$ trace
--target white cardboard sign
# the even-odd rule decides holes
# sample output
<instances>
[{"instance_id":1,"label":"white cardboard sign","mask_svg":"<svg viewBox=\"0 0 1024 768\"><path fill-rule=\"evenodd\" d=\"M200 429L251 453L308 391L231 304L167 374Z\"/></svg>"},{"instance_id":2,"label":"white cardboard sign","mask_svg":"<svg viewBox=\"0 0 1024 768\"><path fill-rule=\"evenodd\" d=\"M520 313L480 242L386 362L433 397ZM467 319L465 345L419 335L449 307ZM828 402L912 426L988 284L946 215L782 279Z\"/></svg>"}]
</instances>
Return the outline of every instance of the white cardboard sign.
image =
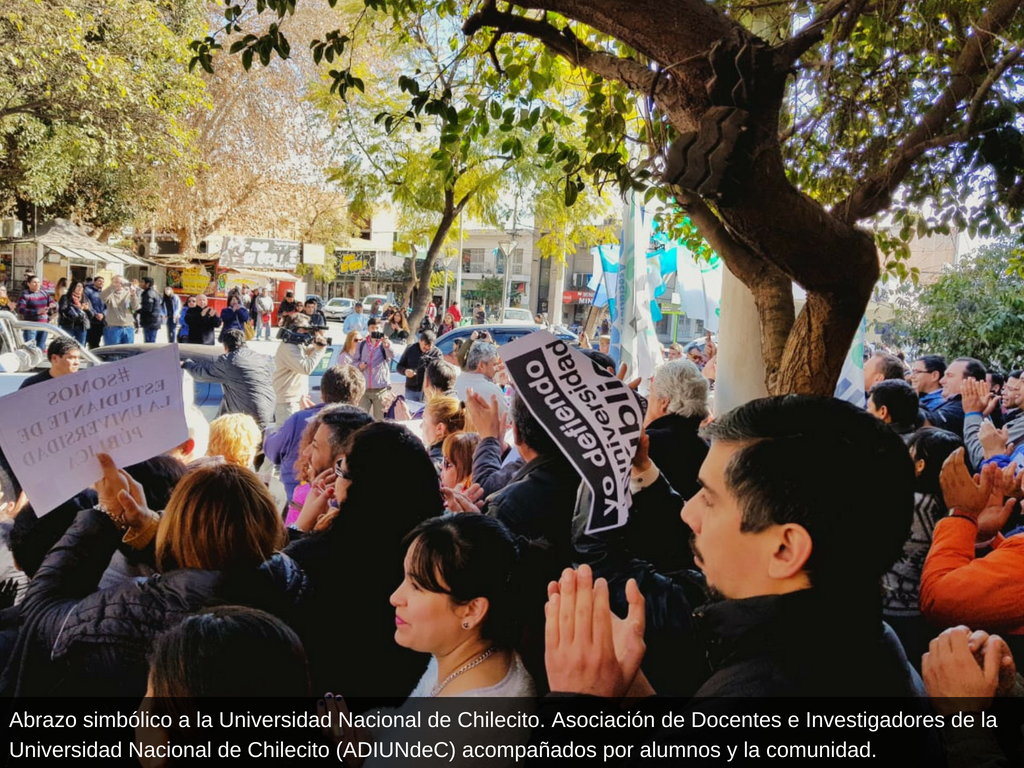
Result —
<instances>
[{"instance_id":1,"label":"white cardboard sign","mask_svg":"<svg viewBox=\"0 0 1024 768\"><path fill-rule=\"evenodd\" d=\"M184 412L181 369L176 344L161 349L93 367L31 386L0 398L0 445L38 516L45 514L102 478L102 473L96 453L109 453L119 467L128 466L160 454L184 442L189 437Z\"/></svg>"}]
</instances>

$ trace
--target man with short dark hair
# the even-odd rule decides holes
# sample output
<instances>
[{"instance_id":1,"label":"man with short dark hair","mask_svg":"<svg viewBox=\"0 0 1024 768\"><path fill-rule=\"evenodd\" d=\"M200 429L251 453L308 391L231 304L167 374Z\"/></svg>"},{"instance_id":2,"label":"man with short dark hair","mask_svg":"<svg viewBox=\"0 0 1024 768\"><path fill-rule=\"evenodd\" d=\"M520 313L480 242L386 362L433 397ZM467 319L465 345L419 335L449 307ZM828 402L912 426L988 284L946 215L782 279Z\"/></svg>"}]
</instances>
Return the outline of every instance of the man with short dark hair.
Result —
<instances>
[{"instance_id":1,"label":"man with short dark hair","mask_svg":"<svg viewBox=\"0 0 1024 768\"><path fill-rule=\"evenodd\" d=\"M944 401L940 382L946 371L946 364L944 358L938 355L925 355L914 362L910 374L910 383L918 394L921 408L927 411L933 411L938 409Z\"/></svg>"},{"instance_id":2,"label":"man with short dark hair","mask_svg":"<svg viewBox=\"0 0 1024 768\"><path fill-rule=\"evenodd\" d=\"M868 393L867 411L888 425L907 442L917 428L919 405L918 397L912 386L904 380L888 379L879 382L872 386Z\"/></svg>"},{"instance_id":3,"label":"man with short dark hair","mask_svg":"<svg viewBox=\"0 0 1024 768\"><path fill-rule=\"evenodd\" d=\"M963 438L965 412L962 403L961 390L964 379L985 380L986 370L981 362L973 358L962 357L956 359L949 365L940 381L944 398L943 404L934 410L926 411L926 418L931 425L945 429Z\"/></svg>"},{"instance_id":4,"label":"man with short dark hair","mask_svg":"<svg viewBox=\"0 0 1024 768\"><path fill-rule=\"evenodd\" d=\"M324 372L321 381L321 403L291 415L280 428L268 435L265 440L264 451L268 460L280 468L281 480L289 500L298 485L298 481L294 466L298 458L301 437L308 421L322 409L329 405L339 404L357 406L361 400L365 389L365 377L352 365L335 365Z\"/></svg>"},{"instance_id":5,"label":"man with short dark hair","mask_svg":"<svg viewBox=\"0 0 1024 768\"><path fill-rule=\"evenodd\" d=\"M553 547L560 562L568 564L573 561L571 541L571 523L580 481L579 475L555 444L543 426L536 420L523 400L517 396L512 403L511 413L514 441L520 457L525 462L506 487L494 493L485 500L481 511L499 519L514 533L530 539L545 538Z\"/></svg>"},{"instance_id":6,"label":"man with short dark hair","mask_svg":"<svg viewBox=\"0 0 1024 768\"><path fill-rule=\"evenodd\" d=\"M636 675L644 655L643 638L659 631L675 636L675 665L699 673L693 708L713 702L717 712L736 712L748 698L782 696L922 696L924 691L894 634L881 621L880 579L900 554L910 526L914 502L915 470L903 442L889 429L861 409L832 398L790 395L753 401L719 417L703 430L712 443L700 473L701 491L686 503L681 516L693 532L692 548L713 600L694 588L692 571L664 576L642 561L614 556L615 534L582 535L576 540L579 557L595 566L565 571L557 587L549 590L546 660L551 691L618 697L644 681ZM859 495L836 492L865 477L886 490L866 503ZM612 623L610 607L628 615L624 632L616 632L614 645L597 642ZM814 638L809 643L792 643L792 637Z\"/></svg>"},{"instance_id":7,"label":"man with short dark hair","mask_svg":"<svg viewBox=\"0 0 1024 768\"><path fill-rule=\"evenodd\" d=\"M310 317L311 326L315 328L323 328L327 327L327 323L324 314L319 308L317 300L313 298L307 298L303 305L303 313Z\"/></svg>"},{"instance_id":8,"label":"man with short dark hair","mask_svg":"<svg viewBox=\"0 0 1024 768\"><path fill-rule=\"evenodd\" d=\"M21 389L71 373L78 372L80 363L80 347L75 339L63 337L55 337L48 346L46 352L50 368L25 379L19 387Z\"/></svg>"},{"instance_id":9,"label":"man with short dark hair","mask_svg":"<svg viewBox=\"0 0 1024 768\"><path fill-rule=\"evenodd\" d=\"M91 284L85 284L84 293L91 305L94 313L86 337L88 349L96 349L101 345L104 333L106 306L101 296L106 279L101 275L96 275Z\"/></svg>"},{"instance_id":10,"label":"man with short dark hair","mask_svg":"<svg viewBox=\"0 0 1024 768\"><path fill-rule=\"evenodd\" d=\"M436 335L432 330L425 330L420 333L418 344L409 344L405 349L396 367L397 372L406 376L405 396L407 400L415 402L422 402L424 398L423 390L424 386L424 373L427 366L433 361L443 361L443 357L439 349L434 346Z\"/></svg>"},{"instance_id":11,"label":"man with short dark hair","mask_svg":"<svg viewBox=\"0 0 1024 768\"><path fill-rule=\"evenodd\" d=\"M274 420L275 396L272 384L273 368L270 358L254 351L246 345L244 332L236 329L224 332L222 341L225 354L215 359L199 361L185 360L181 366L198 381L220 383L224 392L218 415L229 413L246 413L253 417L262 430Z\"/></svg>"},{"instance_id":12,"label":"man with short dark hair","mask_svg":"<svg viewBox=\"0 0 1024 768\"><path fill-rule=\"evenodd\" d=\"M143 331L145 343L155 343L158 332L163 323L163 303L161 297L154 287L154 281L152 277L146 276L141 279L142 287L139 297L139 324Z\"/></svg>"},{"instance_id":13,"label":"man with short dark hair","mask_svg":"<svg viewBox=\"0 0 1024 768\"><path fill-rule=\"evenodd\" d=\"M886 380L905 380L905 367L900 359L894 355L879 352L871 356L864 364L864 386L866 394L876 383Z\"/></svg>"}]
</instances>

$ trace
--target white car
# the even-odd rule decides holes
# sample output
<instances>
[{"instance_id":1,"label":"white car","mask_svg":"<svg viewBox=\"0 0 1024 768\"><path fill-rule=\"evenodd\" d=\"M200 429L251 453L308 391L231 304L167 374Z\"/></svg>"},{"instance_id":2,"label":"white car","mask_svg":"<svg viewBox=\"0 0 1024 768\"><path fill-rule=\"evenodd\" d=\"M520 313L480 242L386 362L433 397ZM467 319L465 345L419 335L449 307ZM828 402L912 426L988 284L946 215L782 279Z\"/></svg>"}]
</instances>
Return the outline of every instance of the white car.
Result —
<instances>
[{"instance_id":1,"label":"white car","mask_svg":"<svg viewBox=\"0 0 1024 768\"><path fill-rule=\"evenodd\" d=\"M534 316L529 309L521 308L506 307L503 312L502 324L513 324L518 325L527 324L534 325Z\"/></svg>"},{"instance_id":2,"label":"white car","mask_svg":"<svg viewBox=\"0 0 1024 768\"><path fill-rule=\"evenodd\" d=\"M388 301L387 295L373 294L374 295L369 295L363 298L362 301L364 312L368 313L372 310L373 306L376 302L380 302L382 306L386 305Z\"/></svg>"},{"instance_id":3,"label":"white car","mask_svg":"<svg viewBox=\"0 0 1024 768\"><path fill-rule=\"evenodd\" d=\"M341 321L345 319L353 310L356 303L354 299L346 298L332 298L324 305L322 310L327 320Z\"/></svg>"}]
</instances>

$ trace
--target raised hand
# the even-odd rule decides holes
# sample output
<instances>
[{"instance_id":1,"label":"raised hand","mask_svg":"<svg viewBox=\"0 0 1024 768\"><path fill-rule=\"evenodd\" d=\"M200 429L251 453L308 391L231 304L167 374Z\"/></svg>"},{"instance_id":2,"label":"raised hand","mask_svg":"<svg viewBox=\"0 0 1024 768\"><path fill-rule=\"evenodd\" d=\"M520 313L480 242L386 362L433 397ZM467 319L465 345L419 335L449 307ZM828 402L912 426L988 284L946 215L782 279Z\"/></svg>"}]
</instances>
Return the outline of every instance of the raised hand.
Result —
<instances>
[{"instance_id":1,"label":"raised hand","mask_svg":"<svg viewBox=\"0 0 1024 768\"><path fill-rule=\"evenodd\" d=\"M583 564L578 570L566 569L560 581L549 586L549 598L545 608L545 661L550 687L553 692L579 693L597 696L620 698L631 689L645 651L643 636L645 625L644 601L634 580L627 585L628 617L617 626L610 608L607 582L602 578L594 581L590 567Z\"/></svg>"},{"instance_id":2,"label":"raised hand","mask_svg":"<svg viewBox=\"0 0 1024 768\"><path fill-rule=\"evenodd\" d=\"M983 449L985 459L989 459L995 456L1006 454L1010 452L1008 431L1008 427L1004 426L1001 430L996 428L991 421L984 420L979 429L978 437Z\"/></svg>"},{"instance_id":3,"label":"raised hand","mask_svg":"<svg viewBox=\"0 0 1024 768\"><path fill-rule=\"evenodd\" d=\"M940 473L940 484L946 504L950 509L954 508L968 515L977 516L987 506L992 493L999 470L994 464L987 464L982 469L980 479L977 483L967 469L964 459L964 448L959 448L946 459Z\"/></svg>"},{"instance_id":4,"label":"raised hand","mask_svg":"<svg viewBox=\"0 0 1024 768\"><path fill-rule=\"evenodd\" d=\"M967 378L963 381L961 389L962 405L964 413L983 412L989 403L989 400L992 396L989 385L984 381Z\"/></svg>"},{"instance_id":5,"label":"raised hand","mask_svg":"<svg viewBox=\"0 0 1024 768\"><path fill-rule=\"evenodd\" d=\"M465 403L469 416L481 439L488 437L500 439L504 436L505 432L502 426L501 413L496 395L491 395L489 402L471 388L467 388Z\"/></svg>"}]
</instances>

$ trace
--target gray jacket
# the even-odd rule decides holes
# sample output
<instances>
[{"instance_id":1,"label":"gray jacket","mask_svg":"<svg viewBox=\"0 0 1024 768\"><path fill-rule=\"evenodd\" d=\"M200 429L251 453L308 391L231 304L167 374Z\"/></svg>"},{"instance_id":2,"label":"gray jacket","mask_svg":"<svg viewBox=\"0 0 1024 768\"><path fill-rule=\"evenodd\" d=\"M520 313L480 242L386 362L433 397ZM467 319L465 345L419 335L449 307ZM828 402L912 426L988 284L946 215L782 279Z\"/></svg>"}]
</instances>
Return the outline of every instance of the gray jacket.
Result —
<instances>
[{"instance_id":1,"label":"gray jacket","mask_svg":"<svg viewBox=\"0 0 1024 768\"><path fill-rule=\"evenodd\" d=\"M979 432L983 417L979 414L973 413L965 416L963 432L964 442L971 466L974 470L978 470L984 458L984 452L979 437ZM1009 421L1006 425L1009 437L1009 441L1017 447L1021 445L1024 438L1024 416Z\"/></svg>"},{"instance_id":2,"label":"gray jacket","mask_svg":"<svg viewBox=\"0 0 1024 768\"><path fill-rule=\"evenodd\" d=\"M183 367L198 381L220 383L223 389L223 397L218 415L229 413L246 413L252 416L262 429L274 420L275 402L275 393L271 382L274 369L273 363L269 358L246 347L243 347L209 361L185 361Z\"/></svg>"}]
</instances>

